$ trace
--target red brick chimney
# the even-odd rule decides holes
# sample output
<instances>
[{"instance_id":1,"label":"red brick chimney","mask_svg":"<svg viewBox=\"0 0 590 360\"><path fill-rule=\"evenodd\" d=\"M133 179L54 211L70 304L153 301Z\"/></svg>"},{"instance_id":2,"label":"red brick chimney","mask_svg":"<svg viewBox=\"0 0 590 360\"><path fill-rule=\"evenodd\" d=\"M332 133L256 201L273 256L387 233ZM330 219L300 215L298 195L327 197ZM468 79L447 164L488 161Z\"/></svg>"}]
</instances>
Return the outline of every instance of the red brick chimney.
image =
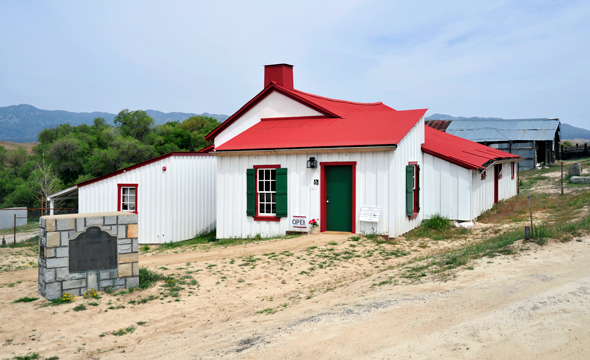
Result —
<instances>
[{"instance_id":1,"label":"red brick chimney","mask_svg":"<svg viewBox=\"0 0 590 360\"><path fill-rule=\"evenodd\" d=\"M270 65L265 65L264 87L268 86L272 81L276 82L279 85L290 89L294 89L293 78L293 65L285 64L274 64Z\"/></svg>"}]
</instances>

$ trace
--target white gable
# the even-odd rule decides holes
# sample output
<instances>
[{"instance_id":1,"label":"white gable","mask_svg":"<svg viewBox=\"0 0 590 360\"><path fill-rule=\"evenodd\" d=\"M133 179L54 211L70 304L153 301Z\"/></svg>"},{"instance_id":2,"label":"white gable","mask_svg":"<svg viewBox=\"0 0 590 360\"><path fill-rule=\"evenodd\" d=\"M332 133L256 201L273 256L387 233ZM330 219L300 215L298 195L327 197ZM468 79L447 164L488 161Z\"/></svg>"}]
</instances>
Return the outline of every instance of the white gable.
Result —
<instances>
[{"instance_id":1,"label":"white gable","mask_svg":"<svg viewBox=\"0 0 590 360\"><path fill-rule=\"evenodd\" d=\"M306 116L319 116L323 114L286 96L274 91L249 110L215 137L215 148L231 139L259 122L261 118L283 117Z\"/></svg>"}]
</instances>

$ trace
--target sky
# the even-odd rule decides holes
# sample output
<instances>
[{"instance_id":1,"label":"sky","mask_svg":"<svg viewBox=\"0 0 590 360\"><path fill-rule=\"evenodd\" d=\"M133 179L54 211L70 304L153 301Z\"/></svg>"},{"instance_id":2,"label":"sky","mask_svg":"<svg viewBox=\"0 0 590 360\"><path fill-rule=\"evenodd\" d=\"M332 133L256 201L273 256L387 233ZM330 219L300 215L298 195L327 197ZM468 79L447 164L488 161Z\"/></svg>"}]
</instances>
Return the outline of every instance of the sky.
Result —
<instances>
[{"instance_id":1,"label":"sky","mask_svg":"<svg viewBox=\"0 0 590 360\"><path fill-rule=\"evenodd\" d=\"M294 88L323 96L361 102L381 101L395 109L429 108L427 115L438 113L468 117L537 118L555 118L578 127L590 128L589 110L585 107L590 97L590 1L471 1L372 1L350 0L326 1L148 1L60 1L0 0L0 107L26 103L42 109L82 112L102 111L116 113L123 109L152 109L167 112L213 113L231 115L263 89L263 64L283 63L294 64Z\"/></svg>"}]
</instances>

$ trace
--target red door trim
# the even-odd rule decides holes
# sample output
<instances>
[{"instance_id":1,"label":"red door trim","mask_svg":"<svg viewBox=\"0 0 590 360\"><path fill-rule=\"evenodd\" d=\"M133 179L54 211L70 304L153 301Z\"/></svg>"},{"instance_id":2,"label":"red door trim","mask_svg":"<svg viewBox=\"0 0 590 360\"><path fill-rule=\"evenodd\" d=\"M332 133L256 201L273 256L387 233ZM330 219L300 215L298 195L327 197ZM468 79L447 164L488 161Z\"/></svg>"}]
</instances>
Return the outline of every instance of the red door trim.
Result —
<instances>
[{"instance_id":1,"label":"red door trim","mask_svg":"<svg viewBox=\"0 0 590 360\"><path fill-rule=\"evenodd\" d=\"M499 180L499 170L498 166L500 165L494 165L494 204L497 204L498 202Z\"/></svg>"},{"instance_id":2,"label":"red door trim","mask_svg":"<svg viewBox=\"0 0 590 360\"><path fill-rule=\"evenodd\" d=\"M356 161L348 161L346 162L320 162L321 174L321 207L320 230L322 232L326 231L326 224L325 219L327 219L327 210L326 206L327 194L327 187L325 171L325 166L345 166L347 165L352 166L352 233L355 234L356 232Z\"/></svg>"}]
</instances>

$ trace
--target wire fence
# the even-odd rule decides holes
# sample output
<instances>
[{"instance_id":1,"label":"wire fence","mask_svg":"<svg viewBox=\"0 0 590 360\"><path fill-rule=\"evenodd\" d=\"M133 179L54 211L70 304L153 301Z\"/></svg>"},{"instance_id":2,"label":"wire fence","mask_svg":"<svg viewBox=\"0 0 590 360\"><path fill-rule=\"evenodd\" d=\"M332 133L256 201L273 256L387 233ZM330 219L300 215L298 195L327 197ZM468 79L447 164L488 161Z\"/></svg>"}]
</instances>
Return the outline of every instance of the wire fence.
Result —
<instances>
[{"instance_id":1,"label":"wire fence","mask_svg":"<svg viewBox=\"0 0 590 360\"><path fill-rule=\"evenodd\" d=\"M77 213L77 208L53 208L55 209L41 208L12 207L10 208L0 209L0 237L1 245L5 245L14 244L35 238L39 235L39 218L44 215L49 215L52 209L54 215Z\"/></svg>"}]
</instances>

